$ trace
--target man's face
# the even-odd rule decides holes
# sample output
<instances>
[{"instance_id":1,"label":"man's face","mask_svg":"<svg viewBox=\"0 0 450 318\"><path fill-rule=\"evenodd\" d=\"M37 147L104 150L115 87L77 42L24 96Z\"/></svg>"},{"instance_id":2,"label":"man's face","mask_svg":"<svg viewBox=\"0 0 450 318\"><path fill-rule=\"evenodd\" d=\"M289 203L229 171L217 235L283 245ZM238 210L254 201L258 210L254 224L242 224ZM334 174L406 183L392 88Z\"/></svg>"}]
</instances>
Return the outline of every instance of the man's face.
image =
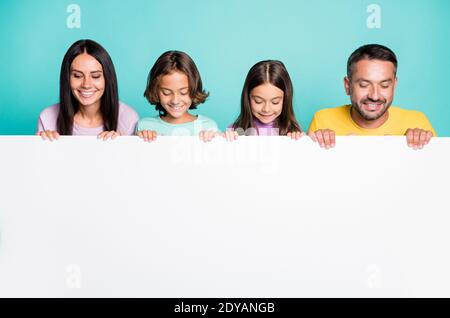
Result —
<instances>
[{"instance_id":1,"label":"man's face","mask_svg":"<svg viewBox=\"0 0 450 318\"><path fill-rule=\"evenodd\" d=\"M344 81L346 92L351 98L351 102L353 107L364 121L373 122L383 117L392 103L395 89L397 81L395 73L395 68L394 64L388 61L362 59L354 65L351 78L346 77Z\"/></svg>"}]
</instances>

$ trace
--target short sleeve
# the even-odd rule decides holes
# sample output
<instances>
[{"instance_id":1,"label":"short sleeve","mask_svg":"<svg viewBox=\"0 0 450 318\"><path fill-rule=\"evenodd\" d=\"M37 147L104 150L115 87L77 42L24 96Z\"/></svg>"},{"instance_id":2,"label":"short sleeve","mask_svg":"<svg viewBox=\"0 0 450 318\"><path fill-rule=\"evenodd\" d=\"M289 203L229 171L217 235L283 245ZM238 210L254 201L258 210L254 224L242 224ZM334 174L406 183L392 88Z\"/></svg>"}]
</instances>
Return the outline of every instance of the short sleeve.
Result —
<instances>
[{"instance_id":1,"label":"short sleeve","mask_svg":"<svg viewBox=\"0 0 450 318\"><path fill-rule=\"evenodd\" d=\"M315 113L312 119L308 129L308 133L310 132L314 132L318 129L317 122L317 113Z\"/></svg>"},{"instance_id":2,"label":"short sleeve","mask_svg":"<svg viewBox=\"0 0 450 318\"><path fill-rule=\"evenodd\" d=\"M129 106L122 103L120 105L118 124L117 130L122 134L125 135L131 135L135 134L136 130L136 127L139 120L139 117L137 113L134 109Z\"/></svg>"}]
</instances>

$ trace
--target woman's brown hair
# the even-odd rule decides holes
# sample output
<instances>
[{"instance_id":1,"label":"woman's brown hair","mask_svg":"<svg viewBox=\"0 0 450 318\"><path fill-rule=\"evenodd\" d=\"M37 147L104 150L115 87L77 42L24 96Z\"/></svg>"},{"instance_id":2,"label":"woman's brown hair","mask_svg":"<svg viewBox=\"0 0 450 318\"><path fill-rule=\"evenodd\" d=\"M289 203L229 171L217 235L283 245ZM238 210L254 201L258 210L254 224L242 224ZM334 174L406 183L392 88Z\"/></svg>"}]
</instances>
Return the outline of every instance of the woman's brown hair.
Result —
<instances>
[{"instance_id":1,"label":"woman's brown hair","mask_svg":"<svg viewBox=\"0 0 450 318\"><path fill-rule=\"evenodd\" d=\"M209 93L203 90L202 81L198 70L194 62L189 55L180 51L167 51L160 56L152 67L148 76L146 89L145 90L144 95L151 105L155 105L156 110L159 112L160 116L165 116L166 112L162 105L160 104L158 91L159 89L159 83L162 76L170 74L176 71L183 73L187 76L189 85L189 95L192 99L192 103L189 109L196 109L196 106L204 102L209 95Z\"/></svg>"},{"instance_id":2,"label":"woman's brown hair","mask_svg":"<svg viewBox=\"0 0 450 318\"><path fill-rule=\"evenodd\" d=\"M269 83L275 86L284 92L283 104L281 113L276 120L276 126L279 130L279 135L286 135L288 132L303 131L295 118L293 107L293 86L289 75L283 63L275 60L268 60L259 62L252 67L248 73L245 81L241 96L241 113L232 126L235 129L242 129L245 131L250 128L257 128L254 123L254 119L251 108L250 99L250 93L252 89L262 84Z\"/></svg>"}]
</instances>

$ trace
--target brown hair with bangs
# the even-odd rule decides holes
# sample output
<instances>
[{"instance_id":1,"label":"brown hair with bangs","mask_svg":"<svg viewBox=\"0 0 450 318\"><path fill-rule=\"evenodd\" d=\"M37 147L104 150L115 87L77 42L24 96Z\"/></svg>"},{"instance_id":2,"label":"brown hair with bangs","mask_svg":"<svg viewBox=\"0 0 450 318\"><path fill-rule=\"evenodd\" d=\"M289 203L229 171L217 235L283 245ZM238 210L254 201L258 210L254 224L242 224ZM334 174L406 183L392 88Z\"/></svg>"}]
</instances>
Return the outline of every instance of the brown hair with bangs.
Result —
<instances>
[{"instance_id":1,"label":"brown hair with bangs","mask_svg":"<svg viewBox=\"0 0 450 318\"><path fill-rule=\"evenodd\" d=\"M154 105L160 116L165 116L167 113L160 103L158 91L159 91L159 84L162 76L170 74L176 71L183 73L187 76L189 85L189 95L192 100L192 103L189 109L196 109L199 104L204 103L209 95L210 94L203 89L202 81L198 70L192 58L184 52L171 50L164 53L159 57L151 69L147 80L147 84L144 95L150 104Z\"/></svg>"},{"instance_id":2,"label":"brown hair with bangs","mask_svg":"<svg viewBox=\"0 0 450 318\"><path fill-rule=\"evenodd\" d=\"M293 106L293 86L287 70L281 61L273 60L267 60L256 63L250 70L245 80L241 96L241 113L232 126L235 129L241 129L246 132L249 128L257 128L254 123L254 119L251 108L250 93L255 87L266 83L270 83L284 92L283 104L281 114L276 120L276 127L279 128L279 135L286 135L290 132L303 132L295 117Z\"/></svg>"}]
</instances>

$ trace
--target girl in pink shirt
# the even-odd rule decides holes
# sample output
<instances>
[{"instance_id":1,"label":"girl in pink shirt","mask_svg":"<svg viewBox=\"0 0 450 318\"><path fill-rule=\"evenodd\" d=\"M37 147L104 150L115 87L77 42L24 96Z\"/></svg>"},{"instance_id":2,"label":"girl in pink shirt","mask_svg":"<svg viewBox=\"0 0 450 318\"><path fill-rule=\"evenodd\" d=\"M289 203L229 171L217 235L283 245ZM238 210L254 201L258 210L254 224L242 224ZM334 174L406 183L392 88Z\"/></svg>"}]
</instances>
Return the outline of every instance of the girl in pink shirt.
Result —
<instances>
[{"instance_id":1,"label":"girl in pink shirt","mask_svg":"<svg viewBox=\"0 0 450 318\"><path fill-rule=\"evenodd\" d=\"M120 102L118 96L117 78L112 60L106 50L99 44L91 40L79 40L72 45L65 55L62 63L60 77L60 103L50 106L42 111L38 121L37 134L44 139L55 140L61 135L95 135L104 140L122 135L130 135L134 133L136 124L139 118L136 112L130 107Z\"/></svg>"},{"instance_id":2,"label":"girl in pink shirt","mask_svg":"<svg viewBox=\"0 0 450 318\"><path fill-rule=\"evenodd\" d=\"M239 135L258 135L262 136L279 135L287 135L294 139L298 139L304 135L295 117L293 107L293 86L289 75L283 63L275 60L268 60L259 62L252 67L249 71L245 81L241 97L241 111L238 117L232 125L227 129L226 136L229 140L235 139Z\"/></svg>"}]
</instances>

